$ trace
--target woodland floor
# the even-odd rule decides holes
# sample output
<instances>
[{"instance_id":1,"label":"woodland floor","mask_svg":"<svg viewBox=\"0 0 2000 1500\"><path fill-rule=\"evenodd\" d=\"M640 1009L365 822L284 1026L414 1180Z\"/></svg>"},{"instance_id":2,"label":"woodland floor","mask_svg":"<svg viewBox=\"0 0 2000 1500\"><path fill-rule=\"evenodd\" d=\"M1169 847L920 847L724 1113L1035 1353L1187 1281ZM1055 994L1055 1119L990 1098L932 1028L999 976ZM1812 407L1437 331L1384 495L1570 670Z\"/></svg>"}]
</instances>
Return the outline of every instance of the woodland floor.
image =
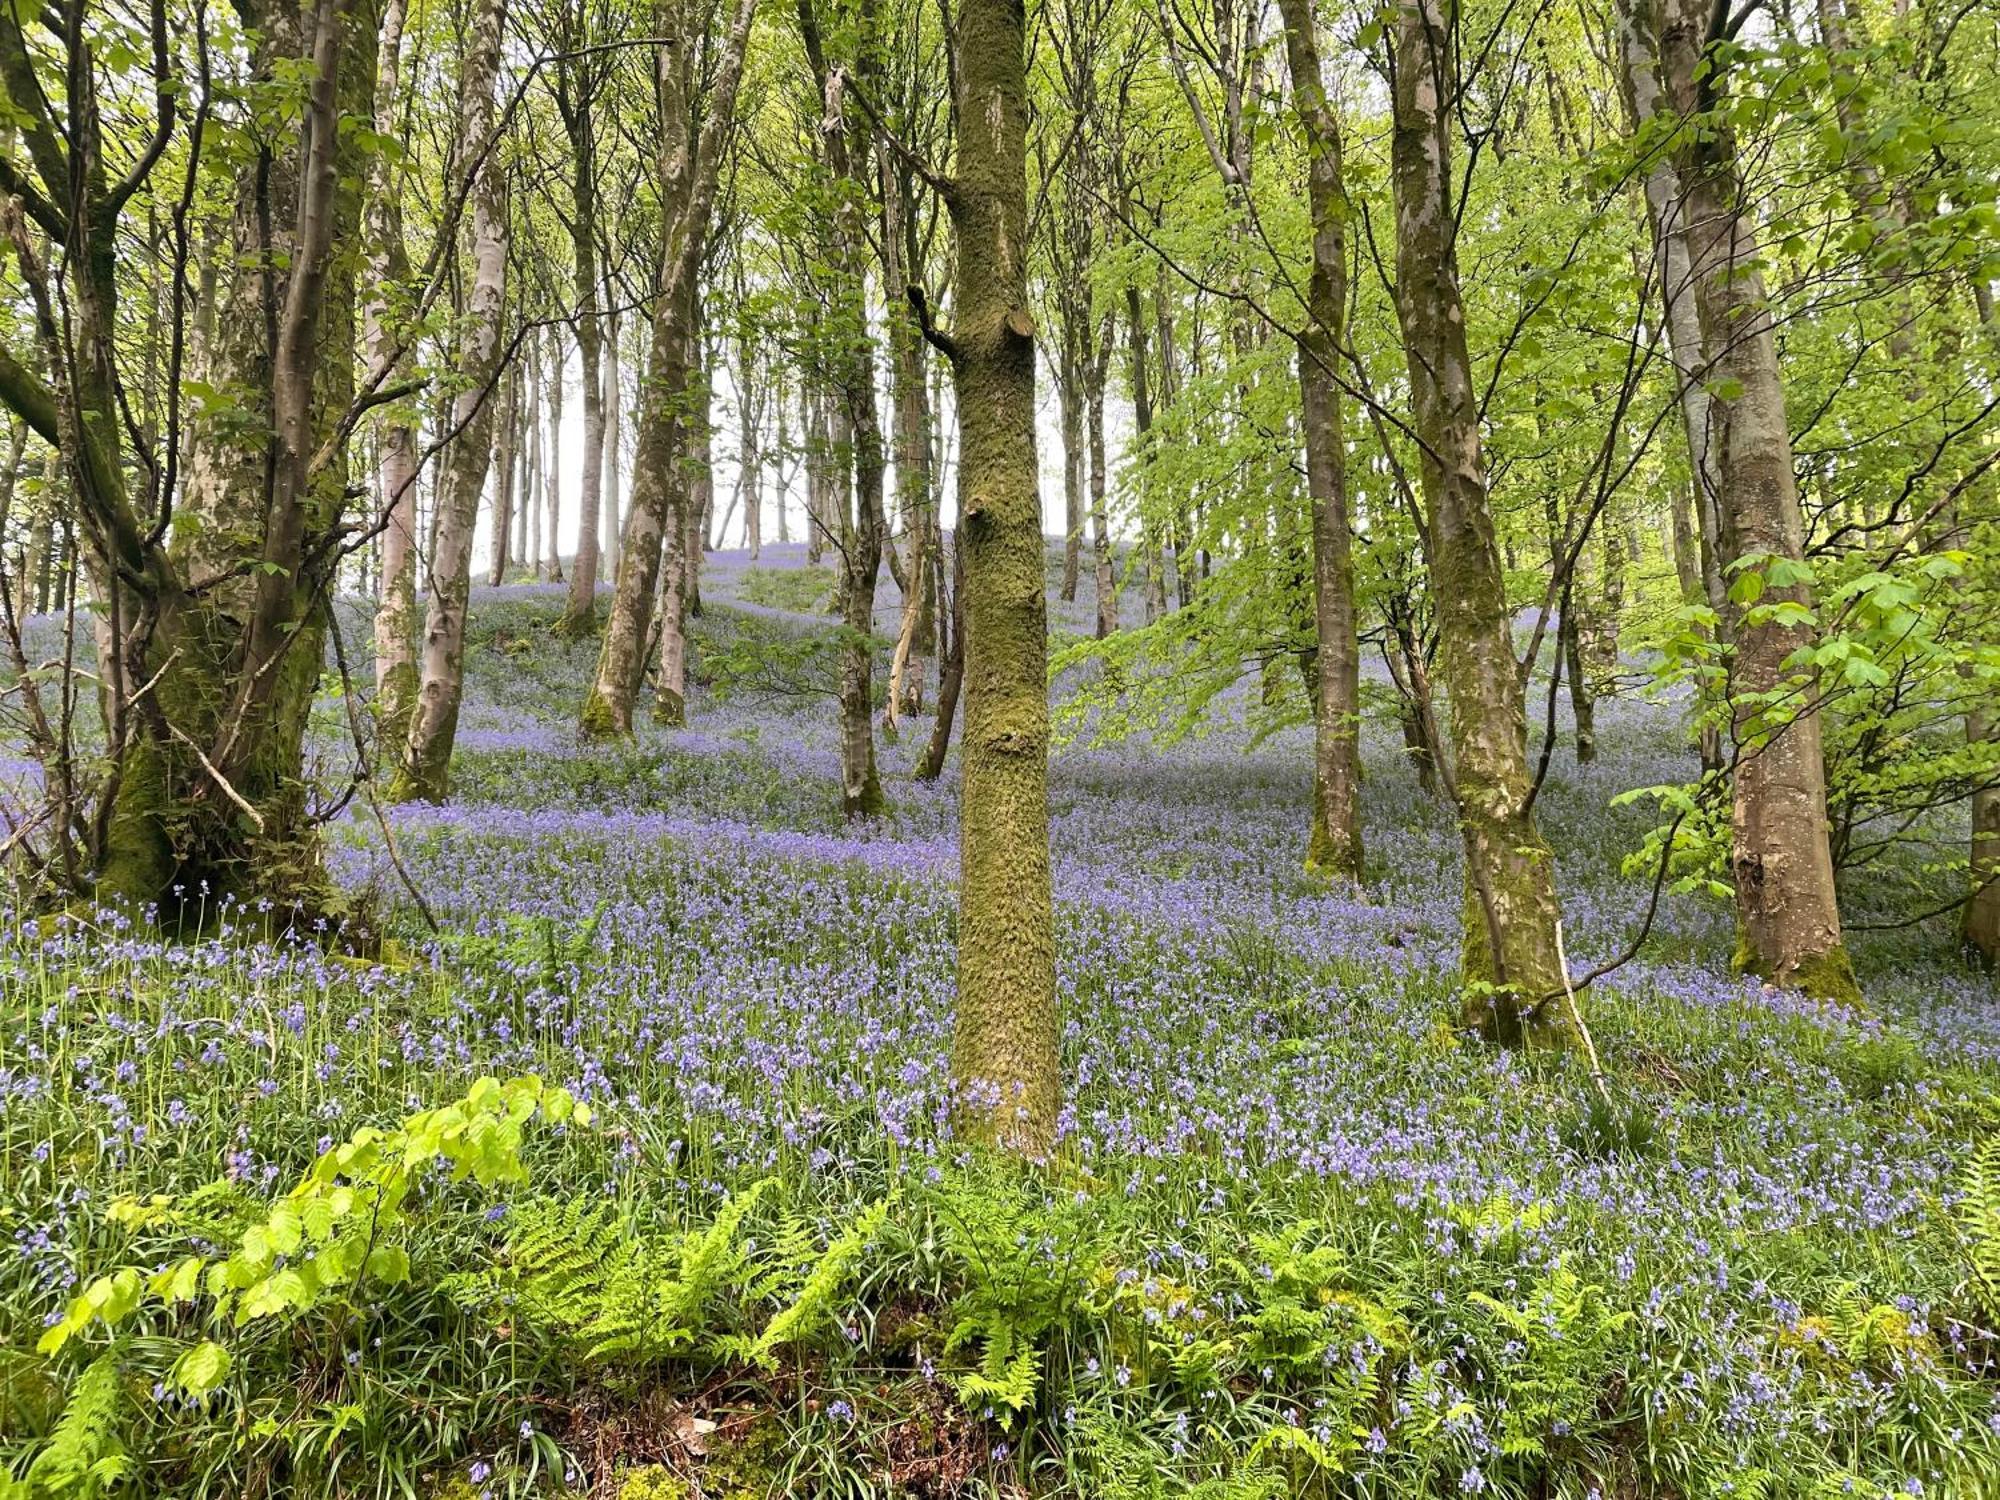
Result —
<instances>
[{"instance_id":1,"label":"woodland floor","mask_svg":"<svg viewBox=\"0 0 2000 1500\"><path fill-rule=\"evenodd\" d=\"M132 928L5 924L0 1052L0 1343L22 1352L84 1276L182 1253L169 1229L127 1235L105 1212L118 1194L184 1193L222 1174L256 1194L282 1191L334 1140L458 1096L476 1076L538 1073L593 1104L592 1125L529 1146L529 1180L496 1199L440 1188L411 1228L412 1278L330 1317L246 1336L227 1387L197 1404L157 1386L196 1315L159 1314L119 1346L132 1400L120 1426L138 1494L508 1494L591 1487L608 1496L1061 1494L1066 1496L2000 1494L1994 1347L1956 1208L1972 1149L2000 1122L2000 990L1956 965L1942 924L1857 937L1867 1013L1813 1007L1732 976L1727 903L1668 893L1643 952L1586 997L1616 1109L1598 1108L1582 1063L1487 1051L1451 1031L1460 903L1456 834L1378 722L1365 734L1368 877L1359 895L1325 891L1301 875L1310 738L1225 725L1173 745L1062 746L1051 785L1067 1104L1060 1164L1022 1178L964 1158L944 1124L953 988L955 781L915 782L928 717L879 749L891 813L858 830L839 818L833 715L809 653L823 614L797 548L769 548L761 564L717 553L705 572L696 661L797 660L691 701L690 730L587 750L570 728L596 644L556 639L557 586L480 591L451 805L390 811L401 859L444 930L425 931L364 804L335 825L328 852L339 882L396 936L380 962L239 934L172 946ZM620 1234L670 1246L765 1177L743 1260L807 1248L792 1279L722 1281L644 1359L590 1361L583 1342L463 1286L524 1225L575 1195L617 1206ZM1601 706L1595 764L1560 750L1537 812L1557 854L1570 958L1579 970L1623 950L1645 916L1651 885L1620 867L1654 818L1616 794L1690 774L1677 710L1632 694ZM823 1323L764 1365L742 1349L871 1202L891 1205L833 1291ZM50 1426L64 1372L0 1349L0 1451L22 1464ZM325 776L341 775L343 709L329 697L316 735ZM1894 912L1889 876L1852 894L1856 911ZM1077 606L1051 605L1057 631L1087 631L1089 581Z\"/></svg>"}]
</instances>

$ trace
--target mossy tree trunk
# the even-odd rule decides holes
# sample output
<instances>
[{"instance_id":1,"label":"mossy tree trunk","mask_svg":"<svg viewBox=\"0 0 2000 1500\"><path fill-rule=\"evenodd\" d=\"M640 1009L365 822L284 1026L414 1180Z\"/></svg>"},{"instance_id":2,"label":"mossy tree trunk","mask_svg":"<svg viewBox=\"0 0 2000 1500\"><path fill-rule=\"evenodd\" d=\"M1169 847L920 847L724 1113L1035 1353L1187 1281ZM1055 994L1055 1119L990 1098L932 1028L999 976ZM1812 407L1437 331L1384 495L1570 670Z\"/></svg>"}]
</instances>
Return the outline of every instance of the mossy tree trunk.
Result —
<instances>
[{"instance_id":1,"label":"mossy tree trunk","mask_svg":"<svg viewBox=\"0 0 2000 1500\"><path fill-rule=\"evenodd\" d=\"M1859 996L1842 942L1829 835L1822 739L1813 681L1787 664L1814 643L1814 631L1780 606L1812 607L1812 592L1803 578L1804 532L1771 318L1730 124L1718 115L1726 64L1714 53L1713 9L1701 0L1628 0L1623 20L1640 72L1651 58L1662 110L1680 122L1670 146L1682 193L1683 231L1711 401L1707 416L1721 515L1724 571L1752 570L1765 578L1761 596L1736 619L1729 680L1735 748L1732 806L1732 862L1739 932L1737 965L1768 980L1827 999Z\"/></svg>"},{"instance_id":2,"label":"mossy tree trunk","mask_svg":"<svg viewBox=\"0 0 2000 1500\"><path fill-rule=\"evenodd\" d=\"M959 543L965 555L959 984L953 1055L961 1128L968 1137L1036 1156L1054 1146L1060 1097L1047 787L1049 728L1044 572L1035 437L1035 343L1027 296L1025 20L1021 0L968 0L959 7L956 41L959 133L956 177L947 201L957 245L952 362L960 430Z\"/></svg>"},{"instance_id":3,"label":"mossy tree trunk","mask_svg":"<svg viewBox=\"0 0 2000 1500\"><path fill-rule=\"evenodd\" d=\"M57 441L70 465L89 540L110 739L124 748L104 794L96 890L100 896L156 904L167 922L202 922L225 896L264 896L316 906L326 892L304 784L303 733L321 668L325 599L338 555L332 545L345 501L344 445L338 440L355 393L352 360L321 356L355 345L354 266L331 248L360 237L364 168L340 123L343 116L372 117L377 17L371 5L324 0L307 13L281 7L257 16L256 72L267 79L296 68L307 97L295 130L261 142L239 177L232 278L224 295L238 315L208 357L209 381L232 396L234 421L197 432L180 543L166 544L138 528L122 484L104 471L117 443L115 410L110 346L97 343L112 323L112 242L92 235L116 218L92 159L72 235L73 339L83 355Z\"/></svg>"},{"instance_id":4,"label":"mossy tree trunk","mask_svg":"<svg viewBox=\"0 0 2000 1500\"><path fill-rule=\"evenodd\" d=\"M1464 954L1466 1020L1496 1040L1562 1043L1568 1038L1552 854L1532 820L1523 695L1483 465L1477 385L1468 352L1456 249L1457 217L1449 145L1460 84L1451 0L1399 0L1395 14L1392 169L1396 223L1397 310L1406 351L1431 545L1432 582L1451 723L1451 791L1465 844Z\"/></svg>"}]
</instances>

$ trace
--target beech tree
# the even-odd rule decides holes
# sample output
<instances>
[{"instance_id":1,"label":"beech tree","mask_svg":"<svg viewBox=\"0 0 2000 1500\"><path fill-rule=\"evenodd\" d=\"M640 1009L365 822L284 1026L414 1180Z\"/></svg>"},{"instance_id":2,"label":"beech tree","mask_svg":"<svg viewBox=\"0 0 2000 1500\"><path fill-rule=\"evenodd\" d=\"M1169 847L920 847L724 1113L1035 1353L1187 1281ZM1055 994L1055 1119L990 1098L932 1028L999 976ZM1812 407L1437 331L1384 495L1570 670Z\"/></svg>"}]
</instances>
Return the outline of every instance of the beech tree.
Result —
<instances>
[{"instance_id":1,"label":"beech tree","mask_svg":"<svg viewBox=\"0 0 2000 1500\"><path fill-rule=\"evenodd\" d=\"M621 559L599 664L582 709L579 726L587 737L633 734L633 707L642 684L664 543L687 534L682 472L691 409L697 282L728 134L731 130L757 0L740 0L724 31L717 30L721 17L695 0L663 0L658 20L663 38L656 80L662 130L657 166L662 226L653 296L651 350L637 423L637 453L629 509L620 542ZM667 650L680 649L678 606L666 610ZM703 77L712 76L704 98Z\"/></svg>"},{"instance_id":2,"label":"beech tree","mask_svg":"<svg viewBox=\"0 0 2000 1500\"><path fill-rule=\"evenodd\" d=\"M471 180L471 283L459 337L456 393L450 415L454 433L438 485L437 525L426 575L424 628L419 654L417 699L410 717L404 757L389 787L393 799L442 801L448 792L451 756L464 689L464 638L475 527L491 459L496 387L502 366L502 326L508 245L505 166L494 126L506 0L480 0L471 13L460 90L462 127L453 161Z\"/></svg>"},{"instance_id":3,"label":"beech tree","mask_svg":"<svg viewBox=\"0 0 2000 1500\"><path fill-rule=\"evenodd\" d=\"M1450 787L1466 851L1464 932L1467 1018L1500 1039L1564 1041L1571 1017L1557 1001L1567 986L1559 951L1553 856L1532 817L1524 700L1488 492L1479 428L1477 383L1467 344L1457 256L1458 218L1450 148L1451 118L1463 88L1450 0L1400 0L1394 16L1391 62L1398 319L1402 325L1425 501L1442 659L1451 719Z\"/></svg>"},{"instance_id":4,"label":"beech tree","mask_svg":"<svg viewBox=\"0 0 2000 1500\"><path fill-rule=\"evenodd\" d=\"M1708 8L1664 0L1653 15L1626 12L1628 67L1643 75L1650 59L1660 81L1656 96L1641 83L1634 93L1671 111L1671 149L1681 192L1673 217L1655 222L1685 240L1687 282L1700 320L1701 376L1712 394L1688 425L1703 424L1716 487L1722 572L1743 609L1734 621L1730 682L1734 735L1731 860L1740 938L1738 964L1773 981L1825 997L1850 998L1856 990L1844 948L1829 838L1825 772L1815 678L1797 668L1798 655L1813 642L1811 593L1787 413L1762 275L1757 266L1757 233L1745 214L1732 130L1718 115L1728 74L1715 48L1725 40Z\"/></svg>"},{"instance_id":5,"label":"beech tree","mask_svg":"<svg viewBox=\"0 0 2000 1500\"><path fill-rule=\"evenodd\" d=\"M1035 330L1028 299L1026 18L1017 0L970 0L955 17L956 163L951 178L924 169L949 210L957 250L950 332L936 326L923 288L909 292L924 334L951 365L958 417L958 548L963 552L963 726L961 747L959 985L952 1059L961 1127L970 1137L1036 1156L1053 1147L1060 1096L1047 786L1049 734L1046 622L1035 434Z\"/></svg>"}]
</instances>

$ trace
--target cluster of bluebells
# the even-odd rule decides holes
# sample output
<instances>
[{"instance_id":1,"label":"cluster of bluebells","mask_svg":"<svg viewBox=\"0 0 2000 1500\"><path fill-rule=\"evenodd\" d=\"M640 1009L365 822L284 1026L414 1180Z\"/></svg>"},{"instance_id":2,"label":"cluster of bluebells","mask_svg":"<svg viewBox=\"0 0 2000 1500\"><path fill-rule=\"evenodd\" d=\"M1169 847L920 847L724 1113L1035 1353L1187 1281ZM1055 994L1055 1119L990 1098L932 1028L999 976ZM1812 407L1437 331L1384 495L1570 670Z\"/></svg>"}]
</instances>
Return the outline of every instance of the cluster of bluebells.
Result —
<instances>
[{"instance_id":1,"label":"cluster of bluebells","mask_svg":"<svg viewBox=\"0 0 2000 1500\"><path fill-rule=\"evenodd\" d=\"M1300 876L1310 743L1303 732L1254 741L1226 698L1214 733L1190 742L1062 748L1050 779L1064 1065L1063 1153L1145 1225L1144 1271L1190 1290L1153 1321L1189 1334L1242 1314L1214 1280L1248 1224L1317 1223L1398 1252L1397 1292L1421 1338L1329 1350L1328 1386L1383 1369L1389 1391L1359 1425L1353 1464L1390 1469L1420 1448L1437 1487L1475 1494L1506 1482L1511 1408L1502 1375L1546 1354L1545 1342L1476 1314L1477 1296L1526 1307L1561 1272L1595 1289L1626 1352L1617 1412L1695 1443L1718 1465L1829 1452L1887 1423L1917 1435L1831 1459L1879 1485L1933 1482L1940 1453L1994 1439L1983 1352L1947 1314L1960 1277L1936 1228L1968 1148L1962 1081L2000 1076L2000 1023L1990 987L1896 945L1872 953L1877 1008L1866 1015L1810 1007L1730 974L1728 911L1698 896L1666 896L1644 955L1597 986L1590 1000L1609 1072L1652 1127L1646 1150L1584 1150L1574 1129L1588 1085L1578 1069L1465 1044L1449 1028L1462 901L1452 820L1421 794L1388 733L1366 734L1368 877L1361 890L1332 890ZM588 1179L707 1213L726 1192L772 1172L832 1205L861 1203L900 1176L933 1183L957 1161L949 1071L957 846L951 787L912 780L929 718L879 748L892 811L863 828L842 823L831 704L696 701L693 731L645 730L637 746L581 747L566 718L589 651L548 637L554 594L516 587L480 595L476 612L531 642L529 656L475 656L450 805L395 810L396 848L445 930L369 963L303 938L261 938L272 914L222 903L211 939L171 944L118 917L10 927L0 937L0 987L37 1000L9 1008L0 1047L0 1143L17 1220L0 1296L9 1323L40 1323L109 1239L86 1222L112 1194L178 1191L221 1175L264 1193L348 1131L439 1099L479 1073L539 1072L597 1107L601 1158L572 1147ZM1555 850L1572 960L1580 969L1622 950L1647 914L1650 889L1619 871L1647 816L1608 805L1619 790L1683 777L1687 759L1673 712L1623 699L1600 708L1596 764L1559 767L1537 808ZM1059 1402L1159 1421L1162 1452L1194 1461L1201 1404L1163 1407L1109 1342ZM370 815L335 830L328 853L340 882L394 908L401 883ZM1835 1348L1848 1305L1902 1308L1906 1334L1869 1362ZM1272 1390L1276 1419L1336 1435L1330 1396ZM746 575L745 559L721 556L703 586L725 608ZM1544 1443L1581 1442L1566 1416L1545 1422Z\"/></svg>"}]
</instances>

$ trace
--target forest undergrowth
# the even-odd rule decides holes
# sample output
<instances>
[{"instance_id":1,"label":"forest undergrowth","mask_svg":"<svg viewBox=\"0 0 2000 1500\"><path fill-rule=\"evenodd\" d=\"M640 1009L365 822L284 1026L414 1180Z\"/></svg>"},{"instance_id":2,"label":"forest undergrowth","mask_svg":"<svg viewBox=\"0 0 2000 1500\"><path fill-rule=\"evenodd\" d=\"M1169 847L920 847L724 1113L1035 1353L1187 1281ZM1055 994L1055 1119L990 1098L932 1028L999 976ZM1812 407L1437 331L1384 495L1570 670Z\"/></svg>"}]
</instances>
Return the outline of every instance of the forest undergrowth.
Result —
<instances>
[{"instance_id":1,"label":"forest undergrowth","mask_svg":"<svg viewBox=\"0 0 2000 1500\"><path fill-rule=\"evenodd\" d=\"M1583 1057L1491 1050L1457 1032L1458 835L1378 725L1364 734L1368 879L1356 893L1302 875L1309 731L1063 749L1051 766L1059 981L1068 1100L1055 1160L1009 1168L962 1150L949 1130L957 836L951 785L911 779L930 726L920 714L883 753L891 812L865 828L844 825L815 584L776 548L760 569L719 553L705 579L690 730L582 749L569 728L593 644L559 639L560 588L516 585L476 597L452 804L390 809L395 858L365 797L328 834L338 882L384 938L364 957L319 933L267 938L275 913L224 909L203 941L169 941L114 915L8 919L0 938L0 1222L0 1494L217 1496L586 1495L646 1500L788 1496L1671 1496L2000 1495L2000 1008L1924 927L1854 935L1867 1009L1818 1005L1731 974L1727 903L1668 891L1638 954L1587 995L1603 1088ZM1688 774L1680 709L1628 695L1601 707L1594 765L1559 750L1539 816L1557 857L1573 971L1621 954L1647 920L1651 882L1621 868L1651 819L1614 795ZM317 742L337 762L345 708L323 696ZM1891 880L1856 902L1895 915Z\"/></svg>"}]
</instances>

